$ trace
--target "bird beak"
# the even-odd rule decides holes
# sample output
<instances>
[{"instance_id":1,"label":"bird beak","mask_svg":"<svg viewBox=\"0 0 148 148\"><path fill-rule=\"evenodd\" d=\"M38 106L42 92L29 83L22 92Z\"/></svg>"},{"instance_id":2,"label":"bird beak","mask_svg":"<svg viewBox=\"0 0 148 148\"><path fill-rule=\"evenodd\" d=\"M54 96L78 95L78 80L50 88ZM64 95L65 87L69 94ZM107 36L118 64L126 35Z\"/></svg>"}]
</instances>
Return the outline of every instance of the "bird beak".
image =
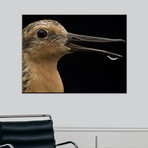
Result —
<instances>
[{"instance_id":1,"label":"bird beak","mask_svg":"<svg viewBox=\"0 0 148 148\"><path fill-rule=\"evenodd\" d=\"M125 40L121 39L112 39L108 38L96 37L91 36L81 35L70 33L68 33L68 42L67 40L66 46L70 48L72 52L88 52L103 53L107 54L110 58L113 57L119 58L117 57L123 57L122 55L112 52L104 50L91 48L87 47L79 46L81 45L76 45L75 43L87 42L92 43L90 42L102 43L117 42L125 42Z\"/></svg>"}]
</instances>

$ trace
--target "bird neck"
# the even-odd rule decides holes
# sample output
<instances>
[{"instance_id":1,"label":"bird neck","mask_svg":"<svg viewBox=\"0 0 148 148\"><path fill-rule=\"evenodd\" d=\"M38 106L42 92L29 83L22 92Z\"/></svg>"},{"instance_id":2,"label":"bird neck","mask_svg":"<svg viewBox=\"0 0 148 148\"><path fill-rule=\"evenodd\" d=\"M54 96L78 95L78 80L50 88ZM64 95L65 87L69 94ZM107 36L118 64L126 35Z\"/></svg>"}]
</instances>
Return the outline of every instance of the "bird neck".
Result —
<instances>
[{"instance_id":1,"label":"bird neck","mask_svg":"<svg viewBox=\"0 0 148 148\"><path fill-rule=\"evenodd\" d=\"M23 92L52 92L50 93L59 92L64 92L63 84L60 76L57 70L57 64L59 59L58 58L54 58L50 59L44 58L40 57L42 58L32 56L25 54L23 56Z\"/></svg>"}]
</instances>

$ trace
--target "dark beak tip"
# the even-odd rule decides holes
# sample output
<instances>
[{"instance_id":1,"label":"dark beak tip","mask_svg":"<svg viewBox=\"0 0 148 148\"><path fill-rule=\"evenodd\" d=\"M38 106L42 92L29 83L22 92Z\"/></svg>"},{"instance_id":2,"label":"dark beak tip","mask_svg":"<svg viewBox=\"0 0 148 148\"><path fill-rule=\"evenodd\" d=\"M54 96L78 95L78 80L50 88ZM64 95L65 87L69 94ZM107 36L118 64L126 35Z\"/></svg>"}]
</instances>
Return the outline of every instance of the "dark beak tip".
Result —
<instances>
[{"instance_id":1,"label":"dark beak tip","mask_svg":"<svg viewBox=\"0 0 148 148\"><path fill-rule=\"evenodd\" d=\"M123 38L122 40L121 38L122 42L126 43L126 42Z\"/></svg>"}]
</instances>

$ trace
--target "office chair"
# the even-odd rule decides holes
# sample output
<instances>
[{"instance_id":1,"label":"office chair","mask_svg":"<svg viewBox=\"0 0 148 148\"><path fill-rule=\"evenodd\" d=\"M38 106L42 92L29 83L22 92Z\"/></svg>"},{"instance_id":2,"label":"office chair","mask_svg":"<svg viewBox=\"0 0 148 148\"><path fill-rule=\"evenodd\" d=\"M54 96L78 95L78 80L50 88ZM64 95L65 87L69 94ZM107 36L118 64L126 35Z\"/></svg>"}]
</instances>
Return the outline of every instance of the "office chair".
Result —
<instances>
[{"instance_id":1,"label":"office chair","mask_svg":"<svg viewBox=\"0 0 148 148\"><path fill-rule=\"evenodd\" d=\"M5 115L1 116L0 115L0 119L5 118L15 118L19 119L21 118L46 117L50 119L38 120L29 121L31 120L23 121L18 120L14 121L0 121L0 148L56 148L57 146L61 146L67 144L74 144L72 145L76 148L78 148L77 144L71 141L69 141L57 144L55 142L53 126L53 122L51 116L49 115Z\"/></svg>"}]
</instances>

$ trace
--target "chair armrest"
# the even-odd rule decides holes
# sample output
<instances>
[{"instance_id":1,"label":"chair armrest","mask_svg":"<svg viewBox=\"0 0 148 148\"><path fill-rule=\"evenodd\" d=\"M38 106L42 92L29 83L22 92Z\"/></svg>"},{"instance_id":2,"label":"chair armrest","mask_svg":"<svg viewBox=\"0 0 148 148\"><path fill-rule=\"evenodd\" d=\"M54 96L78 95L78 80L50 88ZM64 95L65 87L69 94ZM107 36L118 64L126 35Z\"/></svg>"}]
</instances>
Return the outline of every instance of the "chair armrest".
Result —
<instances>
[{"instance_id":1,"label":"chair armrest","mask_svg":"<svg viewBox=\"0 0 148 148\"><path fill-rule=\"evenodd\" d=\"M4 145L0 145L0 148L5 148L10 147L8 148L13 148L15 147L11 144L2 144Z\"/></svg>"},{"instance_id":2,"label":"chair armrest","mask_svg":"<svg viewBox=\"0 0 148 148\"><path fill-rule=\"evenodd\" d=\"M60 146L67 144L72 144L76 147L74 148L78 148L78 146L75 142L69 141L61 143L60 143L56 145L57 146L55 147Z\"/></svg>"}]
</instances>

